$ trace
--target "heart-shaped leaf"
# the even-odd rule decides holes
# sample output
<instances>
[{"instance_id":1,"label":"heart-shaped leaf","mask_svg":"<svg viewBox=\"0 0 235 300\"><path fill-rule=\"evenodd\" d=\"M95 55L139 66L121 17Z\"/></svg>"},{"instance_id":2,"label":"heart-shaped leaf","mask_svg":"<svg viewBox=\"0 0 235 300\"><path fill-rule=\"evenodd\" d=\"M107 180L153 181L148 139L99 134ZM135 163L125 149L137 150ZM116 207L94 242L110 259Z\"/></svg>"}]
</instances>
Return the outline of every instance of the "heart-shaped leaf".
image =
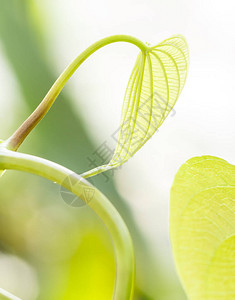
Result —
<instances>
[{"instance_id":1,"label":"heart-shaped leaf","mask_svg":"<svg viewBox=\"0 0 235 300\"><path fill-rule=\"evenodd\" d=\"M184 38L180 36L174 36L147 50L140 53L138 57L131 75L129 81L126 91L122 110L121 123L115 151L112 158L108 164L100 166L81 175L84 177L89 177L118 166L124 163L140 149L145 143L156 131L161 125L174 106L180 94L185 83L188 67L188 61L189 57L187 44Z\"/></svg>"},{"instance_id":2,"label":"heart-shaped leaf","mask_svg":"<svg viewBox=\"0 0 235 300\"><path fill-rule=\"evenodd\" d=\"M188 296L190 300L213 300L218 299L225 300L230 300L235 299L235 166L234 166L219 158L208 156L192 158L181 167L176 176L171 191L170 214L170 232L174 255L177 267L179 273Z\"/></svg>"}]
</instances>

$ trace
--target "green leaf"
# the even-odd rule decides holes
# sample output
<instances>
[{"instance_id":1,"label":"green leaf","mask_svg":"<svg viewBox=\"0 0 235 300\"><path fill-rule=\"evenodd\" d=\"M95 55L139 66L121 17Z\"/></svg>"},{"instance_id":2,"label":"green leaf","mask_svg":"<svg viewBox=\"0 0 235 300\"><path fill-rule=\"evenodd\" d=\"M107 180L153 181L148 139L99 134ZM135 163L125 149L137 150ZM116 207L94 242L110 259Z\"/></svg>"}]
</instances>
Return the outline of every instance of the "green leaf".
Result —
<instances>
[{"instance_id":1,"label":"green leaf","mask_svg":"<svg viewBox=\"0 0 235 300\"><path fill-rule=\"evenodd\" d=\"M185 289L190 300L213 300L217 299L226 300L235 299L235 166L234 166L219 158L208 156L192 158L181 167L176 176L171 191L170 214L170 232L174 255L178 271Z\"/></svg>"},{"instance_id":2,"label":"green leaf","mask_svg":"<svg viewBox=\"0 0 235 300\"><path fill-rule=\"evenodd\" d=\"M29 111L33 111L57 77L55 69L48 59L52 53L45 53L45 42L47 38L45 29L42 39L38 36L38 29L31 14L32 10L28 8L29 0L1 0L0 19L0 36L1 48L18 80L17 83L22 91L22 100ZM23 152L32 153L60 163L70 168L78 166L81 171L85 171L89 164L85 158L96 147L88 134L80 114L73 109L72 102L65 91L60 95L60 99L54 107L49 117L44 119L38 127L36 135L31 135L29 140L24 142ZM141 281L137 279L137 289L143 289L145 293L152 293L152 298L159 293L171 294L172 282L161 276L158 259L147 246L145 239L126 202L118 194L112 178L107 183L97 176L94 180L95 185L111 197L112 201L124 217L134 237L136 254L142 256L141 263ZM61 282L57 280L60 276L56 264L52 271L50 262L48 265L37 262L35 267L40 280L39 284L41 299L58 299L58 297L50 298L51 295L57 295L58 287ZM18 184L15 193L16 207L20 206L27 213L28 201L22 201L18 194L23 194L24 186ZM11 209L9 205L9 214L5 205L1 205L1 213L7 216L1 219L2 228L8 228ZM15 246L17 241L16 235L10 235L8 230L7 245L12 249L12 242ZM92 223L93 217L88 211L84 212L86 225ZM2 183L1 193L9 196L9 192L12 188ZM33 186L38 182L38 177L30 177L32 181L28 183L31 188L28 192L29 197ZM55 200L49 193L43 205L53 204ZM29 256L27 248L23 249L20 243L20 255ZM46 196L41 188L41 193L37 195L38 199ZM23 235L24 230L18 228L22 234L24 242L28 235ZM1 231L0 238L4 239L4 231ZM20 123L18 119L14 123L15 127ZM51 276L45 278L48 269ZM40 21L45 23L43 13ZM18 248L14 251L19 254ZM21 182L18 175L17 181ZM79 132L79 142L77 142Z\"/></svg>"},{"instance_id":3,"label":"green leaf","mask_svg":"<svg viewBox=\"0 0 235 300\"><path fill-rule=\"evenodd\" d=\"M174 106L180 94L185 83L188 67L188 47L186 41L182 36L178 35L170 38L153 47L149 47L147 51L142 51L138 57L131 75L129 81L126 91L121 116L121 123L117 141L117 145L113 156L108 164L100 166L82 174L83 178L93 176L101 172L117 167L125 162L137 152L156 131L161 125Z\"/></svg>"}]
</instances>

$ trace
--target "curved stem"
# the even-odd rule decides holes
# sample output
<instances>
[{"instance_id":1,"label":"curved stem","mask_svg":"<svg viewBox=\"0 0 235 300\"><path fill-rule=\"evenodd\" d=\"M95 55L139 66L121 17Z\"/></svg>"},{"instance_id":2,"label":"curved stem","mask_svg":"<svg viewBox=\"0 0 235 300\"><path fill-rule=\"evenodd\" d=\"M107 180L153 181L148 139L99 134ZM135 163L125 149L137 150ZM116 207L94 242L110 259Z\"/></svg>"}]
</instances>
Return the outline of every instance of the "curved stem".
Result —
<instances>
[{"instance_id":1,"label":"curved stem","mask_svg":"<svg viewBox=\"0 0 235 300\"><path fill-rule=\"evenodd\" d=\"M135 45L141 49L141 51L147 51L148 46L139 40L133 37L126 35L115 35L100 40L89 47L78 56L64 71L59 77L53 85L47 94L39 105L35 110L24 122L6 142L4 143L8 149L16 151L27 136L46 114L69 79L74 73L77 69L89 56L102 47L115 42L126 42L131 43Z\"/></svg>"},{"instance_id":2,"label":"curved stem","mask_svg":"<svg viewBox=\"0 0 235 300\"><path fill-rule=\"evenodd\" d=\"M117 211L106 197L97 189L79 175L74 173L70 170L50 161L37 157L25 154L14 152L9 150L1 149L0 152L0 170L9 169L19 170L38 175L57 183L72 192L87 203L96 213L102 220L106 226L112 238L114 246L116 259L116 279L113 300L128 300L132 299L134 276L134 255L132 241L128 230L123 220ZM86 196L88 192L93 196L88 200Z\"/></svg>"},{"instance_id":3,"label":"curved stem","mask_svg":"<svg viewBox=\"0 0 235 300\"><path fill-rule=\"evenodd\" d=\"M17 297L5 290L1 288L0 289L0 299L3 300L21 300L21 299Z\"/></svg>"}]
</instances>

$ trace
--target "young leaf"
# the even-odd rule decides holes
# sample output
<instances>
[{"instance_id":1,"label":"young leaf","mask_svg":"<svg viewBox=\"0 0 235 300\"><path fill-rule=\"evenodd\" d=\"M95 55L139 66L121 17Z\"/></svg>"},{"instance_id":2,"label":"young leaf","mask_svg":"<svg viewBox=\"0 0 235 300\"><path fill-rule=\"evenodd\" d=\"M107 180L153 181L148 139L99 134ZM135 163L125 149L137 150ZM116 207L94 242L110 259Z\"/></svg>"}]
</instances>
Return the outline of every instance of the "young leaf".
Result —
<instances>
[{"instance_id":1,"label":"young leaf","mask_svg":"<svg viewBox=\"0 0 235 300\"><path fill-rule=\"evenodd\" d=\"M217 299L226 300L235 299L235 166L234 166L219 158L208 156L192 158L182 166L176 176L171 191L170 216L170 232L174 255L178 270L185 289L190 300L213 300Z\"/></svg>"},{"instance_id":2,"label":"young leaf","mask_svg":"<svg viewBox=\"0 0 235 300\"><path fill-rule=\"evenodd\" d=\"M89 177L118 166L125 162L139 150L161 125L172 109L181 92L185 82L187 74L189 57L187 44L185 40L182 36L178 35L170 38L153 47L148 48L140 53L138 57L131 75L129 81L126 91L121 116L121 123L115 151L112 158L109 163L98 167L82 174L83 177Z\"/></svg>"}]
</instances>

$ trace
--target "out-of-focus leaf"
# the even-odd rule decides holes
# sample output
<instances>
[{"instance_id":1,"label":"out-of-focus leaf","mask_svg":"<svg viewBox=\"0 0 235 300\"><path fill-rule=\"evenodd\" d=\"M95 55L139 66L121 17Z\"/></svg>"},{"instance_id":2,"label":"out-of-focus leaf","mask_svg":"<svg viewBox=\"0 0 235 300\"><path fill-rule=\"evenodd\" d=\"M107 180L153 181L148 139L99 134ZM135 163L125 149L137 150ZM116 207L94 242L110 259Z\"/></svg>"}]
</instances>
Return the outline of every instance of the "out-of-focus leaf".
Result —
<instances>
[{"instance_id":1,"label":"out-of-focus leaf","mask_svg":"<svg viewBox=\"0 0 235 300\"><path fill-rule=\"evenodd\" d=\"M72 300L80 299L93 300L99 300L112 299L113 289L114 289L115 269L115 262L112 254L111 243L107 243L107 237L101 236L98 230L84 236L78 250L71 259L67 274L67 285L62 296L56 299L65 300L69 299Z\"/></svg>"},{"instance_id":2,"label":"out-of-focus leaf","mask_svg":"<svg viewBox=\"0 0 235 300\"><path fill-rule=\"evenodd\" d=\"M170 231L174 254L179 273L186 291L190 300L196 300L235 299L235 166L234 166L219 158L208 156L192 158L182 166L176 176L171 192L170 219Z\"/></svg>"},{"instance_id":3,"label":"out-of-focus leaf","mask_svg":"<svg viewBox=\"0 0 235 300\"><path fill-rule=\"evenodd\" d=\"M141 52L138 57L135 65L129 80L125 95L121 118L121 123L115 151L113 157L107 165L100 166L82 174L82 176L87 177L93 176L99 173L116 167L122 164L135 154L157 130L161 125L174 106L185 83L187 74L189 57L187 44L185 40L182 36L178 35L170 38L151 48L145 52Z\"/></svg>"}]
</instances>

